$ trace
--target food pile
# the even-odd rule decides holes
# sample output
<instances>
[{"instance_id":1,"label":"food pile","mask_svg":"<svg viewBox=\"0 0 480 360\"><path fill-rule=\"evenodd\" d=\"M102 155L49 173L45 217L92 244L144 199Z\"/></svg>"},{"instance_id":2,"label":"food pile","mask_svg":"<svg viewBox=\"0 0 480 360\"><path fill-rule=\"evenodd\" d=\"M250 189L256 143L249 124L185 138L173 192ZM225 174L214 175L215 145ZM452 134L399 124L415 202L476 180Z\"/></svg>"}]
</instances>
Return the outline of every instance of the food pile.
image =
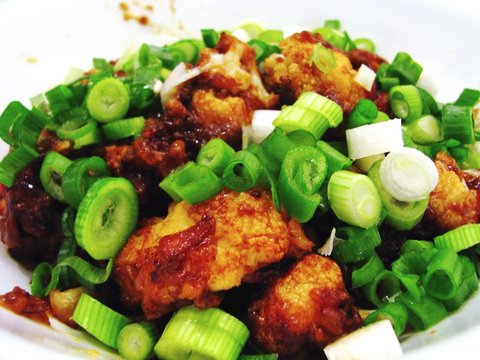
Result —
<instances>
[{"instance_id":1,"label":"food pile","mask_svg":"<svg viewBox=\"0 0 480 360\"><path fill-rule=\"evenodd\" d=\"M94 59L91 71L72 71L64 83L33 98L31 110L14 100L0 116L0 136L12 149L0 163L1 201L1 237L11 256L33 271L30 294L17 288L0 298L0 303L22 313L34 301L38 312L49 312L68 325L81 327L127 359L156 357L167 359L207 358L220 359L307 359L325 356L330 359L361 356L385 358L402 352L398 340L402 333L427 329L457 309L478 289L479 198L480 154L476 144L480 107L480 91L466 88L453 103L439 104L422 83L422 67L408 54L400 51L390 64L376 53L373 41L363 38L352 40L337 20L329 20L319 29L266 30L248 23L232 32L202 29L202 39L184 39L162 47L146 44L114 61Z\"/></svg>"}]
</instances>

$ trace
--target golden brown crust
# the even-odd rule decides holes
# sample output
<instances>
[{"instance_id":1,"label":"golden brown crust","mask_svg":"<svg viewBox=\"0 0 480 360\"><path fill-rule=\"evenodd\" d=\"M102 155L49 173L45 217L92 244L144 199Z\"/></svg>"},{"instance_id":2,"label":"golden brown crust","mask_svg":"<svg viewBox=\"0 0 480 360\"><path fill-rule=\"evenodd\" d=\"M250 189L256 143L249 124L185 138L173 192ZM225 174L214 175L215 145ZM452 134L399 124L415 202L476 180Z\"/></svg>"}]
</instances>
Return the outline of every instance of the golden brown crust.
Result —
<instances>
[{"instance_id":1,"label":"golden brown crust","mask_svg":"<svg viewBox=\"0 0 480 360\"><path fill-rule=\"evenodd\" d=\"M435 189L431 192L429 200L429 217L443 230L450 230L462 225L472 223L477 223L479 219L478 212L479 206L477 190L469 189L465 180L465 175L457 166L455 160L443 152L439 152L436 156L435 161L435 165L439 174L439 180Z\"/></svg>"},{"instance_id":2,"label":"golden brown crust","mask_svg":"<svg viewBox=\"0 0 480 360\"><path fill-rule=\"evenodd\" d=\"M249 309L250 328L255 342L259 344L265 351L278 353L282 355L294 355L298 356L301 351L311 345L322 348L327 344L344 334L354 330L361 325L361 320L344 285L341 272L337 264L333 260L314 254L305 257L291 268L287 274L278 278L262 297L253 303Z\"/></svg>"},{"instance_id":3,"label":"golden brown crust","mask_svg":"<svg viewBox=\"0 0 480 360\"><path fill-rule=\"evenodd\" d=\"M132 235L117 257L115 263L115 278L122 288L125 300L132 304L140 304L147 318L159 317L180 306L192 302L201 307L218 305L220 298L218 292L238 286L246 276L265 266L279 261L290 251L297 254L302 253L302 249L311 249L312 245L302 232L298 224L292 220L287 221L275 209L268 193L254 191L239 193L225 190L213 198L199 205L191 206L183 202L171 205L168 216L164 220L156 219ZM293 237L298 238L295 243L291 242ZM302 248L297 248L298 243Z\"/></svg>"}]
</instances>

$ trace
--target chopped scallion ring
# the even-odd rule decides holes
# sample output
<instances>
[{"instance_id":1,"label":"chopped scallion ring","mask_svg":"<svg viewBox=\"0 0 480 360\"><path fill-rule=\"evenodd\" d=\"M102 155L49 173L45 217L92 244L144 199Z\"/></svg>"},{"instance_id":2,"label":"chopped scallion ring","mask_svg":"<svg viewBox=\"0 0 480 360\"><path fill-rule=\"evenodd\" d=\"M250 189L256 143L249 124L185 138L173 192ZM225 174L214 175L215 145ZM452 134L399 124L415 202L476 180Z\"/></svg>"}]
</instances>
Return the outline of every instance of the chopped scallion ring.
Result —
<instances>
[{"instance_id":1,"label":"chopped scallion ring","mask_svg":"<svg viewBox=\"0 0 480 360\"><path fill-rule=\"evenodd\" d=\"M88 93L86 102L87 108L91 116L96 120L100 122L107 122L120 119L124 117L129 109L130 97L127 87L121 80L111 77L107 77L94 84Z\"/></svg>"},{"instance_id":2,"label":"chopped scallion ring","mask_svg":"<svg viewBox=\"0 0 480 360\"><path fill-rule=\"evenodd\" d=\"M415 86L411 85L398 85L391 88L389 92L389 98L392 111L396 117L403 119L408 122L409 121L414 120L421 116L422 112L422 99L420 94L418 90Z\"/></svg>"},{"instance_id":3,"label":"chopped scallion ring","mask_svg":"<svg viewBox=\"0 0 480 360\"><path fill-rule=\"evenodd\" d=\"M60 154L56 152L52 151L47 153L43 161L42 165L40 169L40 180L43 186L47 193L56 199L60 201L64 201L64 194L61 187L62 178L65 172L71 163L71 160Z\"/></svg>"}]
</instances>

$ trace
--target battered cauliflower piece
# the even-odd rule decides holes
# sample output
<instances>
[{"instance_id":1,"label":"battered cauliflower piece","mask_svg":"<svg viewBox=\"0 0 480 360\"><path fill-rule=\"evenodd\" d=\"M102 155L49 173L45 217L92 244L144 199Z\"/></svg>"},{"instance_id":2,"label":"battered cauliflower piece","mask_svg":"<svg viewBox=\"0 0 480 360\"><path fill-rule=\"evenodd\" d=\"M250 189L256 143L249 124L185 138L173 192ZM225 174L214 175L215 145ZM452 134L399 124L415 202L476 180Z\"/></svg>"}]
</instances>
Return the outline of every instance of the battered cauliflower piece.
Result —
<instances>
[{"instance_id":1,"label":"battered cauliflower piece","mask_svg":"<svg viewBox=\"0 0 480 360\"><path fill-rule=\"evenodd\" d=\"M264 78L267 88L280 95L283 102L292 104L304 91L313 91L325 96L341 105L345 112L350 112L355 105L360 99L369 97L369 93L354 81L357 72L353 68L349 59L342 51L332 47L318 34L313 34L305 31L291 36L280 43L282 55L274 54L267 58L264 63ZM335 67L327 73L321 72L311 60L314 48L317 43L330 48L334 56L336 63Z\"/></svg>"},{"instance_id":2,"label":"battered cauliflower piece","mask_svg":"<svg viewBox=\"0 0 480 360\"><path fill-rule=\"evenodd\" d=\"M181 306L192 303L199 307L217 306L221 299L221 292L240 285L244 278L265 266L279 261L289 253L294 255L310 251L313 245L304 235L298 223L277 212L268 193L255 191L239 193L225 190L212 199L200 204L191 206L183 202L172 204L166 219L152 219L150 223L133 234L116 258L115 265L115 277L122 289L126 302L132 304L140 304L147 318L151 319L160 317Z\"/></svg>"},{"instance_id":3,"label":"battered cauliflower piece","mask_svg":"<svg viewBox=\"0 0 480 360\"><path fill-rule=\"evenodd\" d=\"M439 174L439 180L435 189L431 192L429 200L429 217L443 230L447 231L466 224L473 223L477 223L479 219L478 212L479 207L477 190L471 189L467 186L465 179L466 174L459 169L454 159L443 152L439 152L436 156L435 161L435 165Z\"/></svg>"},{"instance_id":4,"label":"battered cauliflower piece","mask_svg":"<svg viewBox=\"0 0 480 360\"><path fill-rule=\"evenodd\" d=\"M248 312L253 340L266 352L277 353L281 356L293 356L300 357L301 352L312 346L320 349L337 338L358 328L361 324L361 319L345 287L340 269L333 260L316 254L310 254L294 265L287 274L277 279L261 298L252 303Z\"/></svg>"}]
</instances>

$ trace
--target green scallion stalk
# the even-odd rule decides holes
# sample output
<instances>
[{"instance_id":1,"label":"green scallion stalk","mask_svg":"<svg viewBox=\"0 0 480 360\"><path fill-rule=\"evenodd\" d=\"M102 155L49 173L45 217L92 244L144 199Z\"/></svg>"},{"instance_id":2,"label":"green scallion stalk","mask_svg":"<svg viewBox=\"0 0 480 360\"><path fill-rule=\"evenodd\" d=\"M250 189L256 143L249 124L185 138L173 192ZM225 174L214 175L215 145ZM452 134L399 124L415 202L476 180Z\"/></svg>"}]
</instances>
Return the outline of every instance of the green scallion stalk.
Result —
<instances>
[{"instance_id":1,"label":"green scallion stalk","mask_svg":"<svg viewBox=\"0 0 480 360\"><path fill-rule=\"evenodd\" d=\"M375 103L368 99L361 99L357 103L348 117L346 125L347 129L354 128L359 126L371 124L377 117L378 113L378 109Z\"/></svg>"},{"instance_id":2,"label":"green scallion stalk","mask_svg":"<svg viewBox=\"0 0 480 360\"><path fill-rule=\"evenodd\" d=\"M204 310L199 310L191 306L182 308L174 314L168 323L162 335L154 348L155 353L159 358L167 360L173 360L186 359L190 357L194 358L226 360L237 358L246 342L249 334L247 327L236 318L217 308L211 308Z\"/></svg>"},{"instance_id":3,"label":"green scallion stalk","mask_svg":"<svg viewBox=\"0 0 480 360\"><path fill-rule=\"evenodd\" d=\"M100 122L107 122L117 120L124 118L129 108L130 100L130 96L126 85L119 79L111 77L107 77L95 83L88 93L86 101L87 108L91 116L96 120Z\"/></svg>"},{"instance_id":4,"label":"green scallion stalk","mask_svg":"<svg viewBox=\"0 0 480 360\"><path fill-rule=\"evenodd\" d=\"M375 311L371 313L366 317L364 321L364 325L368 325L374 322L382 320L387 319L391 322L394 328L395 333L399 338L405 330L408 320L408 313L406 307L400 303L394 302L395 303L390 303Z\"/></svg>"},{"instance_id":5,"label":"green scallion stalk","mask_svg":"<svg viewBox=\"0 0 480 360\"><path fill-rule=\"evenodd\" d=\"M278 177L280 170L281 164L287 153L292 149L296 147L296 144L285 135L280 129L277 128L261 142L261 149L264 156L261 156L258 152L254 152L261 160L274 177ZM250 149L255 151L255 146Z\"/></svg>"},{"instance_id":6,"label":"green scallion stalk","mask_svg":"<svg viewBox=\"0 0 480 360\"><path fill-rule=\"evenodd\" d=\"M63 140L73 140L74 144L74 149L78 149L86 146L100 143L102 139L100 131L97 125L97 122L92 119L88 119L85 123L79 122L72 123L68 122L63 127L59 128L56 132L58 137Z\"/></svg>"},{"instance_id":7,"label":"green scallion stalk","mask_svg":"<svg viewBox=\"0 0 480 360\"><path fill-rule=\"evenodd\" d=\"M344 227L337 230L338 237L346 239L335 245L333 249L332 256L335 260L341 264L345 264L366 261L375 255L375 249L381 242L381 238L376 227L372 227L365 229L353 227Z\"/></svg>"},{"instance_id":8,"label":"green scallion stalk","mask_svg":"<svg viewBox=\"0 0 480 360\"><path fill-rule=\"evenodd\" d=\"M220 38L220 36L218 32L213 29L201 29L201 34L206 47L210 48L214 48L217 44Z\"/></svg>"},{"instance_id":9,"label":"green scallion stalk","mask_svg":"<svg viewBox=\"0 0 480 360\"><path fill-rule=\"evenodd\" d=\"M70 165L71 164L71 160L64 156L54 151L49 151L45 156L40 169L40 180L43 186L47 193L57 200L64 201L64 194L61 185L63 176L65 172Z\"/></svg>"},{"instance_id":10,"label":"green scallion stalk","mask_svg":"<svg viewBox=\"0 0 480 360\"><path fill-rule=\"evenodd\" d=\"M255 59L258 65L262 62L273 53L279 53L281 49L277 47L279 46L274 45L270 45L263 41L258 39L253 39L249 41L248 40L248 45L250 45L255 51L256 56Z\"/></svg>"},{"instance_id":11,"label":"green scallion stalk","mask_svg":"<svg viewBox=\"0 0 480 360\"><path fill-rule=\"evenodd\" d=\"M222 175L226 167L231 160L235 153L235 150L224 141L220 138L216 138L209 141L207 144L203 145L198 154L196 159L197 163L205 166L209 168L218 176Z\"/></svg>"},{"instance_id":12,"label":"green scallion stalk","mask_svg":"<svg viewBox=\"0 0 480 360\"><path fill-rule=\"evenodd\" d=\"M460 256L460 261L462 265L462 281L455 295L450 299L446 300L443 302L448 311L453 311L459 308L465 301L465 300L477 290L479 286L479 283L475 263L466 256Z\"/></svg>"},{"instance_id":13,"label":"green scallion stalk","mask_svg":"<svg viewBox=\"0 0 480 360\"><path fill-rule=\"evenodd\" d=\"M10 151L1 161L0 164L0 183L1 183L8 187L12 186L18 173L40 155L34 150L27 146L22 145Z\"/></svg>"},{"instance_id":14,"label":"green scallion stalk","mask_svg":"<svg viewBox=\"0 0 480 360\"><path fill-rule=\"evenodd\" d=\"M402 255L396 260L392 263L391 267L393 272L400 274L415 274L421 276L423 276L426 271L428 263L432 257L439 249L433 248L431 249L425 249L425 250L406 253Z\"/></svg>"},{"instance_id":15,"label":"green scallion stalk","mask_svg":"<svg viewBox=\"0 0 480 360\"><path fill-rule=\"evenodd\" d=\"M64 196L64 200L72 207L76 209L80 204L81 201L92 184L101 177L108 176L109 174L109 169L105 160L97 156L92 156L92 157L76 159L72 162L64 172L61 182L61 189Z\"/></svg>"},{"instance_id":16,"label":"green scallion stalk","mask_svg":"<svg viewBox=\"0 0 480 360\"><path fill-rule=\"evenodd\" d=\"M283 42L283 32L279 30L275 30L271 29L269 30L265 30L260 33L259 32L258 39L270 44L278 45L282 40Z\"/></svg>"},{"instance_id":17,"label":"green scallion stalk","mask_svg":"<svg viewBox=\"0 0 480 360\"><path fill-rule=\"evenodd\" d=\"M405 125L406 132L415 143L420 144L425 144L427 145L433 143L438 142L443 140L441 129L441 124L439 120L435 117L431 115L423 115L418 118L412 121Z\"/></svg>"},{"instance_id":18,"label":"green scallion stalk","mask_svg":"<svg viewBox=\"0 0 480 360\"><path fill-rule=\"evenodd\" d=\"M441 111L438 104L434 98L429 92L422 88L418 87L417 88L417 89L421 95L423 108L422 113L426 115L430 114L435 116L439 116L441 113Z\"/></svg>"},{"instance_id":19,"label":"green scallion stalk","mask_svg":"<svg viewBox=\"0 0 480 360\"><path fill-rule=\"evenodd\" d=\"M317 193L325 178L326 174L326 160L324 155L318 149L311 147L301 147L303 146L292 149L288 152L283 160L278 181L278 191L280 200L287 211L290 215L302 223L311 219L320 202L320 195Z\"/></svg>"},{"instance_id":20,"label":"green scallion stalk","mask_svg":"<svg viewBox=\"0 0 480 360\"><path fill-rule=\"evenodd\" d=\"M75 96L72 90L68 87L64 85L58 85L44 94L49 104L50 110L54 116L56 116L70 109L76 105L74 99L75 101Z\"/></svg>"},{"instance_id":21,"label":"green scallion stalk","mask_svg":"<svg viewBox=\"0 0 480 360\"><path fill-rule=\"evenodd\" d=\"M419 78L423 70L422 66L421 66L412 59L410 55L404 52L398 52L393 61L388 68L387 73L388 77L395 77L400 80L400 84L405 85L415 85Z\"/></svg>"},{"instance_id":22,"label":"green scallion stalk","mask_svg":"<svg viewBox=\"0 0 480 360\"><path fill-rule=\"evenodd\" d=\"M442 109L442 131L444 139L454 139L459 141L464 144L468 144L473 143L475 139L474 134L472 114L472 108L468 106L458 106L450 104L445 104Z\"/></svg>"},{"instance_id":23,"label":"green scallion stalk","mask_svg":"<svg viewBox=\"0 0 480 360\"><path fill-rule=\"evenodd\" d=\"M255 155L259 159L262 164L264 168L270 175L273 178L275 175L277 178L279 173L281 164L281 160L274 159L273 157L267 155L263 147L257 144L251 144L247 147L246 151L248 151ZM287 138L288 144L292 143Z\"/></svg>"},{"instance_id":24,"label":"green scallion stalk","mask_svg":"<svg viewBox=\"0 0 480 360\"><path fill-rule=\"evenodd\" d=\"M26 118L29 114L29 110L18 101L14 101L9 103L2 113L0 117L0 136L2 140L11 145L12 144L11 137L11 130L13 126L17 121L21 121Z\"/></svg>"},{"instance_id":25,"label":"green scallion stalk","mask_svg":"<svg viewBox=\"0 0 480 360\"><path fill-rule=\"evenodd\" d=\"M188 39L182 39L168 46L167 49L172 53L176 53L179 58L181 62L190 63L195 63L198 59L201 48L199 46L195 41ZM203 48L203 42L202 45Z\"/></svg>"},{"instance_id":26,"label":"green scallion stalk","mask_svg":"<svg viewBox=\"0 0 480 360\"><path fill-rule=\"evenodd\" d=\"M292 106L283 108L279 116L274 120L273 125L287 132L291 132L295 130L304 130L313 134L317 139L321 137L329 127L337 127L343 119L343 112L340 106L333 101L314 92L304 92Z\"/></svg>"},{"instance_id":27,"label":"green scallion stalk","mask_svg":"<svg viewBox=\"0 0 480 360\"><path fill-rule=\"evenodd\" d=\"M357 288L361 287L374 280L375 276L381 271L384 270L384 266L382 262L376 253L371 257L364 263L360 266L355 266L352 272L352 288Z\"/></svg>"},{"instance_id":28,"label":"green scallion stalk","mask_svg":"<svg viewBox=\"0 0 480 360\"><path fill-rule=\"evenodd\" d=\"M326 159L327 163L327 173L326 177L329 178L337 171L342 170L346 170L350 168L352 164L352 160L336 149L330 144L322 140L317 140L316 146L324 155Z\"/></svg>"},{"instance_id":29,"label":"green scallion stalk","mask_svg":"<svg viewBox=\"0 0 480 360\"><path fill-rule=\"evenodd\" d=\"M389 99L391 108L394 115L408 122L416 119L421 116L422 112L422 99L419 92L415 86L411 85L398 85L393 87L389 91Z\"/></svg>"},{"instance_id":30,"label":"green scallion stalk","mask_svg":"<svg viewBox=\"0 0 480 360\"><path fill-rule=\"evenodd\" d=\"M39 109L33 108L26 117L22 117L16 120L12 126L10 130L11 145L15 147L20 145L24 145L29 147L33 149L36 149L39 136L42 131L45 127L51 120L43 113Z\"/></svg>"},{"instance_id":31,"label":"green scallion stalk","mask_svg":"<svg viewBox=\"0 0 480 360\"><path fill-rule=\"evenodd\" d=\"M193 162L189 162L175 170L166 177L159 185L170 196L177 202L184 200L190 204L195 204L206 200L216 195L223 189L223 181L214 174L208 167Z\"/></svg>"},{"instance_id":32,"label":"green scallion stalk","mask_svg":"<svg viewBox=\"0 0 480 360\"><path fill-rule=\"evenodd\" d=\"M441 249L432 256L427 266L426 273L423 280L423 284L428 294L433 297L443 300L447 300L452 298L457 294L462 278L462 265L456 251L445 249Z\"/></svg>"},{"instance_id":33,"label":"green scallion stalk","mask_svg":"<svg viewBox=\"0 0 480 360\"><path fill-rule=\"evenodd\" d=\"M258 180L262 170L262 165L259 159L253 154L245 150L241 150L234 154L224 169L222 177L225 186L235 191L245 191L254 187Z\"/></svg>"},{"instance_id":34,"label":"green scallion stalk","mask_svg":"<svg viewBox=\"0 0 480 360\"><path fill-rule=\"evenodd\" d=\"M329 180L327 194L332 209L339 219L349 224L364 228L375 225L380 221L381 207L381 201L377 190L372 180L365 175L355 173L343 170L334 173Z\"/></svg>"},{"instance_id":35,"label":"green scallion stalk","mask_svg":"<svg viewBox=\"0 0 480 360\"><path fill-rule=\"evenodd\" d=\"M309 65L315 64L315 65L322 73L327 74L331 71L336 67L336 62L335 57L331 49L324 47L321 43L317 43L314 47L312 55L311 54Z\"/></svg>"},{"instance_id":36,"label":"green scallion stalk","mask_svg":"<svg viewBox=\"0 0 480 360\"><path fill-rule=\"evenodd\" d=\"M459 106L470 106L472 107L479 101L480 97L480 91L475 89L473 89L465 88L459 96L457 100L455 101L454 105Z\"/></svg>"},{"instance_id":37,"label":"green scallion stalk","mask_svg":"<svg viewBox=\"0 0 480 360\"><path fill-rule=\"evenodd\" d=\"M135 137L139 136L142 132L144 127L145 122L145 118L141 116L120 120L112 121L102 126L102 130L104 134L107 141L113 141L126 138L131 136Z\"/></svg>"},{"instance_id":38,"label":"green scallion stalk","mask_svg":"<svg viewBox=\"0 0 480 360\"><path fill-rule=\"evenodd\" d=\"M400 255L404 255L410 253L426 250L430 250L435 248L435 244L431 241L421 240L415 240L409 239L403 243L400 249Z\"/></svg>"},{"instance_id":39,"label":"green scallion stalk","mask_svg":"<svg viewBox=\"0 0 480 360\"><path fill-rule=\"evenodd\" d=\"M77 247L76 241L74 235L74 224L76 212L75 210L69 207L62 213L61 223L62 235L62 242L59 249L56 261L56 265L69 257L75 255ZM77 277L72 269L66 266L62 266L59 275L59 284L58 288L63 289L69 289L75 287L79 278L81 283L85 284L85 281L79 276Z\"/></svg>"},{"instance_id":40,"label":"green scallion stalk","mask_svg":"<svg viewBox=\"0 0 480 360\"><path fill-rule=\"evenodd\" d=\"M79 246L83 248L91 257L97 260L108 259L113 258L121 248L135 228L137 223L139 207L137 194L131 182L124 178L111 178L107 177L98 180L93 183L88 190L79 205L74 227L75 233L75 237Z\"/></svg>"},{"instance_id":41,"label":"green scallion stalk","mask_svg":"<svg viewBox=\"0 0 480 360\"><path fill-rule=\"evenodd\" d=\"M316 140L313 135L309 132L302 130L296 130L290 133L286 136L297 146L310 146L314 147L316 143Z\"/></svg>"},{"instance_id":42,"label":"green scallion stalk","mask_svg":"<svg viewBox=\"0 0 480 360\"><path fill-rule=\"evenodd\" d=\"M103 304L86 293L82 294L73 314L72 319L79 325L89 333L108 346L116 349L118 336L120 332L129 322L128 318L113 310Z\"/></svg>"},{"instance_id":43,"label":"green scallion stalk","mask_svg":"<svg viewBox=\"0 0 480 360\"><path fill-rule=\"evenodd\" d=\"M434 242L436 247L440 249L450 249L457 252L467 249L476 245L480 243L480 224L467 224L462 226L461 226L447 232L434 238Z\"/></svg>"},{"instance_id":44,"label":"green scallion stalk","mask_svg":"<svg viewBox=\"0 0 480 360\"><path fill-rule=\"evenodd\" d=\"M354 45L355 43L356 48L367 51L373 53L375 53L376 49L375 43L370 39L368 38L360 38L353 40Z\"/></svg>"},{"instance_id":45,"label":"green scallion stalk","mask_svg":"<svg viewBox=\"0 0 480 360\"><path fill-rule=\"evenodd\" d=\"M442 303L427 296L420 301L414 300L409 293L403 293L395 299L396 302L400 302L407 308L408 314L408 323L412 325L416 331L425 330L434 325L446 317L447 311Z\"/></svg>"},{"instance_id":46,"label":"green scallion stalk","mask_svg":"<svg viewBox=\"0 0 480 360\"><path fill-rule=\"evenodd\" d=\"M426 294L425 290L421 283L422 278L418 275L414 274L406 274L394 272L399 279L403 287L411 296L415 301L421 301Z\"/></svg>"},{"instance_id":47,"label":"green scallion stalk","mask_svg":"<svg viewBox=\"0 0 480 360\"><path fill-rule=\"evenodd\" d=\"M155 328L152 324L145 322L135 323L129 324L122 328L117 339L117 349L122 358L129 360L144 360L152 358L154 354L153 349L158 339Z\"/></svg>"},{"instance_id":48,"label":"green scallion stalk","mask_svg":"<svg viewBox=\"0 0 480 360\"><path fill-rule=\"evenodd\" d=\"M371 282L361 288L361 290L367 300L377 307L380 308L384 306L385 304L393 302L399 294L401 294L400 282L397 276L392 271L384 270L379 272Z\"/></svg>"}]
</instances>

